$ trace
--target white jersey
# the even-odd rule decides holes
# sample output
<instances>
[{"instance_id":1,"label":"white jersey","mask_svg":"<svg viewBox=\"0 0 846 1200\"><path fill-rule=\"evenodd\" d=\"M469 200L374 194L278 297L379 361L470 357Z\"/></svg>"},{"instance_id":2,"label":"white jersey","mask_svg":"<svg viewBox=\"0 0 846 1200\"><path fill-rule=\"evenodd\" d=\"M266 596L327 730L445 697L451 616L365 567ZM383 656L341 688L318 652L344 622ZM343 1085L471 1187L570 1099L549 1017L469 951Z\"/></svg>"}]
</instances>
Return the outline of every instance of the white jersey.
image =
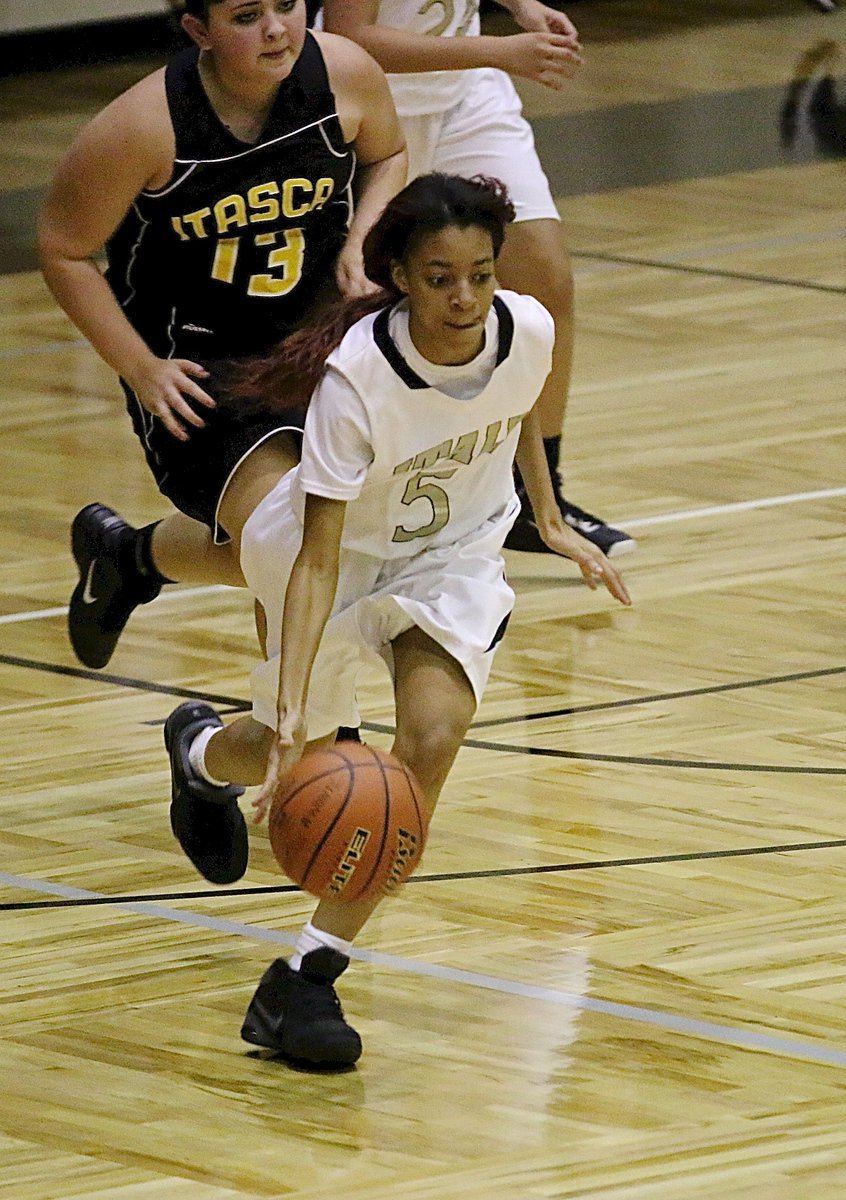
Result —
<instances>
[{"instance_id":1,"label":"white jersey","mask_svg":"<svg viewBox=\"0 0 846 1200\"><path fill-rule=\"evenodd\" d=\"M495 340L496 354L478 393L461 399L427 383L402 354L390 334L390 308L356 322L327 361L327 371L310 404L305 426L301 463L293 474L292 499L295 512L302 521L305 492L348 501L342 546L380 560L397 559L456 542L514 504L512 465L523 417L530 411L550 371L555 326L547 310L532 297L502 290L496 293L485 336Z\"/></svg>"},{"instance_id":2,"label":"white jersey","mask_svg":"<svg viewBox=\"0 0 846 1200\"><path fill-rule=\"evenodd\" d=\"M479 0L380 0L376 20L378 25L410 33L439 37L479 36L480 31ZM387 78L400 117L445 111L460 101L468 82L469 71L430 71L417 73L388 74Z\"/></svg>"}]
</instances>

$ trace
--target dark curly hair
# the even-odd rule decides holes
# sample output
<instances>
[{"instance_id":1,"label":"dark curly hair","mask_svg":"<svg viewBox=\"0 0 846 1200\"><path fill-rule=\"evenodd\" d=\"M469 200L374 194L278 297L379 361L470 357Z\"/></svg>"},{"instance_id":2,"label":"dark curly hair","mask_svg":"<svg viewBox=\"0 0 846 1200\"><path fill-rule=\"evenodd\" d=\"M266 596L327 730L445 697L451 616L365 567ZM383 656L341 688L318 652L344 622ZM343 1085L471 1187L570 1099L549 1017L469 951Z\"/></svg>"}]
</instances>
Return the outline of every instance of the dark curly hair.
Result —
<instances>
[{"instance_id":1,"label":"dark curly hair","mask_svg":"<svg viewBox=\"0 0 846 1200\"><path fill-rule=\"evenodd\" d=\"M469 178L435 172L414 179L390 201L365 238L363 246L364 267L367 277L381 289L378 293L357 299L336 301L261 357L230 365L222 372L224 403L244 405L264 411L306 405L323 372L327 357L340 343L348 329L361 318L402 298L390 272L393 262L405 262L423 237L449 227L480 227L490 234L495 259L502 246L507 225L514 220L515 211L502 181L479 175Z\"/></svg>"}]
</instances>

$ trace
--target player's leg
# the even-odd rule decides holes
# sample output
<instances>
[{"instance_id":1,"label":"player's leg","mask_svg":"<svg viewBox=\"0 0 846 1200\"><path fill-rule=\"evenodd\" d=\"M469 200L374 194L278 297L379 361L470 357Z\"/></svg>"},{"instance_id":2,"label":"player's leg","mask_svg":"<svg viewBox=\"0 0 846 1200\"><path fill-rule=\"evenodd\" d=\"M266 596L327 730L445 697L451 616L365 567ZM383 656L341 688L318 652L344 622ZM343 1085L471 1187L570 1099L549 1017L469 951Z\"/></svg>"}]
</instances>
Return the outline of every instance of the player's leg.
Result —
<instances>
[{"instance_id":1,"label":"player's leg","mask_svg":"<svg viewBox=\"0 0 846 1200\"><path fill-rule=\"evenodd\" d=\"M573 354L574 320L574 286L570 257L563 238L559 216L535 148L531 127L523 116L518 95L509 77L500 71L487 69L473 73L473 83L462 103L445 116L436 156L435 169L466 175L480 173L501 179L507 186L516 211L516 221L507 228L505 243L497 263L497 281L505 288L535 296L547 308L555 321L556 333L552 369L537 404L552 485L564 520L610 555L635 547L633 539L564 498L559 472L561 434L569 393ZM522 511L506 542L508 548L549 553L534 523L528 500L521 488Z\"/></svg>"},{"instance_id":2,"label":"player's leg","mask_svg":"<svg viewBox=\"0 0 846 1200\"><path fill-rule=\"evenodd\" d=\"M242 1029L242 1038L252 1043L280 1050L290 1056L316 1062L352 1063L361 1053L360 1037L346 1022L333 985L347 966L353 941L378 906L379 898L352 902L322 900L299 936L289 960L278 959L268 968L248 1008ZM477 707L474 692L460 665L445 650L415 626L399 636L392 642L397 730L392 752L412 769L422 787L426 806L425 819L430 819L442 787Z\"/></svg>"},{"instance_id":3,"label":"player's leg","mask_svg":"<svg viewBox=\"0 0 846 1200\"><path fill-rule=\"evenodd\" d=\"M72 525L71 542L80 577L69 603L68 632L76 655L88 667L99 668L106 666L134 609L155 599L165 583L245 585L239 562L240 531L252 504L298 461L297 446L288 430L270 434L264 424L241 425L227 438L225 426L216 442L179 463L165 460L172 469L167 484L164 471L159 463L160 483L180 510L163 520L138 529L105 505L94 503L79 511ZM221 523L233 540L214 539L219 506L233 528ZM228 499L231 492L244 498L241 508ZM240 479L237 490L231 487L233 477Z\"/></svg>"}]
</instances>

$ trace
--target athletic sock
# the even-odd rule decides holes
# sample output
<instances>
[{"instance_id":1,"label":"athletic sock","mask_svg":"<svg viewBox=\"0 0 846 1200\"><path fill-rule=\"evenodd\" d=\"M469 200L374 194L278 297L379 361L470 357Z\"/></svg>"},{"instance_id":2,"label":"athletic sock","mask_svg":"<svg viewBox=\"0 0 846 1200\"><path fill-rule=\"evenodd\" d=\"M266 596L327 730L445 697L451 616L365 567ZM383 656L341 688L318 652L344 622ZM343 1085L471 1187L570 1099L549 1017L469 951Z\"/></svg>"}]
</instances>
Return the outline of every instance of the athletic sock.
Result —
<instances>
[{"instance_id":1,"label":"athletic sock","mask_svg":"<svg viewBox=\"0 0 846 1200\"><path fill-rule=\"evenodd\" d=\"M308 922L300 932L292 955L289 960L289 967L298 972L304 955L321 948L329 948L349 958L352 943L318 929Z\"/></svg>"},{"instance_id":2,"label":"athletic sock","mask_svg":"<svg viewBox=\"0 0 846 1200\"><path fill-rule=\"evenodd\" d=\"M221 787L227 786L230 781L221 781L212 776L205 765L205 752L209 741L214 734L220 731L220 726L209 726L200 730L193 740L189 749L188 757L189 763L193 770L203 779L214 786Z\"/></svg>"},{"instance_id":3,"label":"athletic sock","mask_svg":"<svg viewBox=\"0 0 846 1200\"><path fill-rule=\"evenodd\" d=\"M152 554L152 537L155 530L161 522L157 521L133 531L123 542L120 548L118 561L121 574L125 579L143 579L147 584L162 585L174 582L159 571L155 564Z\"/></svg>"}]
</instances>

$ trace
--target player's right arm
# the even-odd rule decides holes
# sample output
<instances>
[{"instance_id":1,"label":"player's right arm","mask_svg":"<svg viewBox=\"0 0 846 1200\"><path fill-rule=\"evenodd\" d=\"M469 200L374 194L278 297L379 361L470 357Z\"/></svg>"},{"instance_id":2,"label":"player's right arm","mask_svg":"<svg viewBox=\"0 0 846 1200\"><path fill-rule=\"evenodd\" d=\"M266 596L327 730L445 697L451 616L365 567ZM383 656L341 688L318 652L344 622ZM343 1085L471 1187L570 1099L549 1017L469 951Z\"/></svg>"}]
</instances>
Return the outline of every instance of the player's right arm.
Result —
<instances>
[{"instance_id":1,"label":"player's right arm","mask_svg":"<svg viewBox=\"0 0 846 1200\"><path fill-rule=\"evenodd\" d=\"M400 73L492 67L541 83L555 90L560 89L581 63L580 46L572 36L544 29L504 36L432 36L378 25L379 0L323 0L324 26L328 31L343 35L357 42L367 50L387 73Z\"/></svg>"},{"instance_id":2,"label":"player's right arm","mask_svg":"<svg viewBox=\"0 0 846 1200\"><path fill-rule=\"evenodd\" d=\"M182 422L202 428L203 421L192 409L187 397L211 408L215 403L195 381L207 374L202 366L187 360L165 360L157 358L127 319L94 259L121 223L135 198L145 189L163 185L170 176L174 154L174 138L167 111L162 72L156 72L119 97L83 129L60 164L40 214L38 236L41 268L53 295L80 331L86 336L102 359L127 381L146 410L158 417L172 434L184 441L187 437Z\"/></svg>"},{"instance_id":3,"label":"player's right arm","mask_svg":"<svg viewBox=\"0 0 846 1200\"><path fill-rule=\"evenodd\" d=\"M257 823L264 818L280 782L301 756L307 739L305 712L311 673L323 633L334 603L338 580L341 540L346 510L346 501L306 493L302 543L289 578L284 603L281 637L277 724L277 735L272 744L265 780L253 803Z\"/></svg>"}]
</instances>

